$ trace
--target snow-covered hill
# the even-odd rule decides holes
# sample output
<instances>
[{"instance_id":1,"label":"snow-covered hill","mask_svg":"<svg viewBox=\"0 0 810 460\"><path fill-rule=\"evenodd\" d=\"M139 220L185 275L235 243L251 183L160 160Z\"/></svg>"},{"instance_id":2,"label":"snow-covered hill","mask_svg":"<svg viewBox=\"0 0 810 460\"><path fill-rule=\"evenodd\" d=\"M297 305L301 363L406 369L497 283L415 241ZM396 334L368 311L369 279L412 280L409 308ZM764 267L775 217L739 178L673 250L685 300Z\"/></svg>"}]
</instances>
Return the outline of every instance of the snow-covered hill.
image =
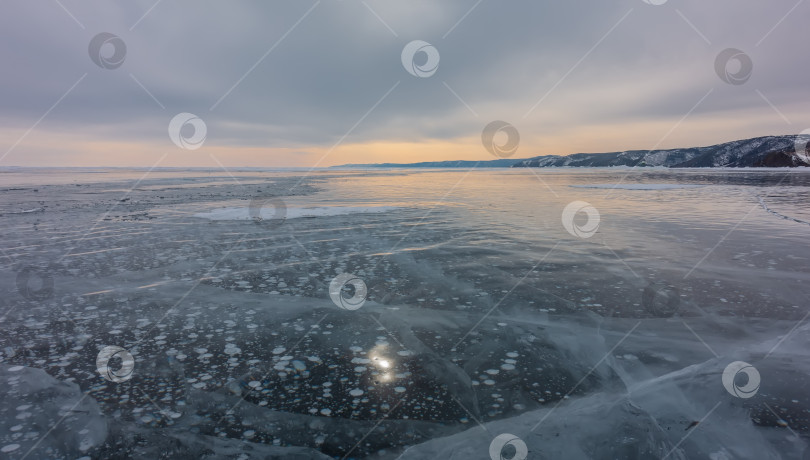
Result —
<instances>
[{"instance_id":1,"label":"snow-covered hill","mask_svg":"<svg viewBox=\"0 0 810 460\"><path fill-rule=\"evenodd\" d=\"M588 154L583 153L566 156L541 156L519 161L511 167L587 167L632 166L697 167L765 167L810 166L806 152L796 153L797 139L808 140L810 136L802 137L790 135L788 136L769 136L730 142L706 147L702 147L662 150L636 150L619 152Z\"/></svg>"}]
</instances>

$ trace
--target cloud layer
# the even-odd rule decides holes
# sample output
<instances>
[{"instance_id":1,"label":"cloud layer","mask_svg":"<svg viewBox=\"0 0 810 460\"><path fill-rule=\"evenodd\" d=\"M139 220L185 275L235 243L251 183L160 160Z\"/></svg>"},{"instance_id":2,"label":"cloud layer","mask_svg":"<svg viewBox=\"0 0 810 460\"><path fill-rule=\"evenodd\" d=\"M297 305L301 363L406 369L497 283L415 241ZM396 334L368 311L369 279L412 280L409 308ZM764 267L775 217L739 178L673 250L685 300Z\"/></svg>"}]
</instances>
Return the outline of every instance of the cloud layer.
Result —
<instances>
[{"instance_id":1,"label":"cloud layer","mask_svg":"<svg viewBox=\"0 0 810 460\"><path fill-rule=\"evenodd\" d=\"M0 165L151 165L169 151L161 165L327 166L340 163L492 158L480 144L481 129L493 120L507 120L521 132L521 145L516 156L700 145L759 135L797 133L810 126L808 74L810 65L802 46L810 37L804 22L810 6L792 1L757 2L680 0L652 6L643 0L600 1L418 1L348 0L240 2L159 1L89 2L63 0L55 3L8 2L0 19L2 82L0 86ZM206 145L192 153L180 150L167 135L168 122L181 111L195 114L207 124ZM441 56L434 75L423 79L408 73L401 63L402 48L415 39L430 43ZM716 72L715 59L726 48L740 49L753 61L753 72L743 85L726 84ZM94 37L103 32L116 35L127 47L121 67L103 68L92 61L88 48ZM111 59L115 42L101 47L101 57ZM739 63L733 60L726 69L734 74ZM425 53L416 53L417 66L424 62Z\"/></svg>"}]
</instances>

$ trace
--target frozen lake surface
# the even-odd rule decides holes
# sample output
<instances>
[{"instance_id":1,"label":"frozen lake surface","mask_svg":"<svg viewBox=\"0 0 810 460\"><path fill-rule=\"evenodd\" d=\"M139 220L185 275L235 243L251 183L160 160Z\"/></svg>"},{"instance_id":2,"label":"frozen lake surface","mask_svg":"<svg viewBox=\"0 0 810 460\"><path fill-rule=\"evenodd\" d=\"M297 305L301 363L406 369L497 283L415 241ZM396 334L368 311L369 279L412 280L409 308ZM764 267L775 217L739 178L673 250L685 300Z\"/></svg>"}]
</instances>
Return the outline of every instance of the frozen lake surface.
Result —
<instances>
[{"instance_id":1,"label":"frozen lake surface","mask_svg":"<svg viewBox=\"0 0 810 460\"><path fill-rule=\"evenodd\" d=\"M810 435L810 304L810 172L801 170L693 170L565 169L333 171L299 172L223 171L33 170L0 170L2 240L0 288L0 458L275 458L468 459L472 458L589 459L804 459Z\"/></svg>"}]
</instances>

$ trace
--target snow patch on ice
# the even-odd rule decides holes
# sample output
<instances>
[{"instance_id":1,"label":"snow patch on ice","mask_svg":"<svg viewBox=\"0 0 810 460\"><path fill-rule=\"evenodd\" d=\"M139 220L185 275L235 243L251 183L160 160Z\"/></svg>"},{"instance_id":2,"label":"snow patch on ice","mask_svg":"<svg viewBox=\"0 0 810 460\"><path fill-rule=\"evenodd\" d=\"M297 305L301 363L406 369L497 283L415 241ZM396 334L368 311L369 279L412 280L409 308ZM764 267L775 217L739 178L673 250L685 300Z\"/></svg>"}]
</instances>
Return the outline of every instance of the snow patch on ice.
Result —
<instances>
[{"instance_id":1,"label":"snow patch on ice","mask_svg":"<svg viewBox=\"0 0 810 460\"><path fill-rule=\"evenodd\" d=\"M287 207L284 218L289 219L307 217L319 217L334 216L365 213L382 213L400 209L400 207L388 206L328 206L324 207ZM248 207L227 207L194 214L194 217L207 219L215 221L244 220L253 220ZM269 208L267 209L261 209L261 217L266 220L277 219L283 217L277 214L275 209Z\"/></svg>"}]
</instances>

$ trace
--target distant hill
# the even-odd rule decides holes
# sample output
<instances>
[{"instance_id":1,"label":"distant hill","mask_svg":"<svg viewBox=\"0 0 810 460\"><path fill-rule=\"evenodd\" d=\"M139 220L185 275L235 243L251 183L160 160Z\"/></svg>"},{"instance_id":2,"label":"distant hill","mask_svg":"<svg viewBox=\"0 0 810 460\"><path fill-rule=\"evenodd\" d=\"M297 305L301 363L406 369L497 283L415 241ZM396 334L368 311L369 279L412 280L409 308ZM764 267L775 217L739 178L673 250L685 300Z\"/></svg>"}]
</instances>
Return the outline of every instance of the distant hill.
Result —
<instances>
[{"instance_id":1,"label":"distant hill","mask_svg":"<svg viewBox=\"0 0 810 460\"><path fill-rule=\"evenodd\" d=\"M402 164L387 163L383 164L354 164L338 166L346 168L462 168L483 167L564 167L659 166L672 168L745 167L787 167L810 166L810 153L795 151L796 142L799 136L793 135L768 136L736 141L705 147L699 147L661 150L638 150L604 153L581 153L564 156L550 155L518 160L504 159L485 161L449 161ZM803 139L810 142L810 134Z\"/></svg>"},{"instance_id":2,"label":"distant hill","mask_svg":"<svg viewBox=\"0 0 810 460\"><path fill-rule=\"evenodd\" d=\"M559 167L563 166L586 167L625 166L661 166L673 168L686 167L765 167L810 166L807 155L796 155L794 151L797 136L767 136L756 138L736 141L705 147L686 148L648 151L642 150L594 154L575 154L567 156L541 156L517 162L513 167Z\"/></svg>"},{"instance_id":3,"label":"distant hill","mask_svg":"<svg viewBox=\"0 0 810 460\"><path fill-rule=\"evenodd\" d=\"M505 159L497 159L499 160L477 161L457 160L433 162L425 162L404 164L392 163L370 164L349 164L337 166L333 166L333 168L462 168L483 167L511 167L521 160Z\"/></svg>"}]
</instances>

